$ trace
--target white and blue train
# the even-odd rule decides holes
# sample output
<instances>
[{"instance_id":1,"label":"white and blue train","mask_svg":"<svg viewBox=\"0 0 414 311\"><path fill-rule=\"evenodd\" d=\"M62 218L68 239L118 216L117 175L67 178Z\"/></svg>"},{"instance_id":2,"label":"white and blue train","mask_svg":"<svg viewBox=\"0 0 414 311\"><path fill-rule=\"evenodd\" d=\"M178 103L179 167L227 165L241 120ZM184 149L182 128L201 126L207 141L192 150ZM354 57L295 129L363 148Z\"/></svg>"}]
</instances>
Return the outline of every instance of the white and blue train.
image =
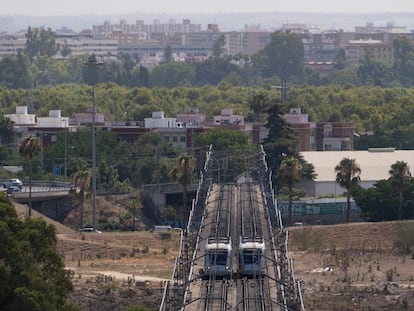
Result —
<instances>
[{"instance_id":1,"label":"white and blue train","mask_svg":"<svg viewBox=\"0 0 414 311\"><path fill-rule=\"evenodd\" d=\"M240 276L251 276L260 275L265 273L265 245L264 241L262 237L257 237L253 238L247 237L240 237L239 250L239 268L238 272Z\"/></svg>"},{"instance_id":2,"label":"white and blue train","mask_svg":"<svg viewBox=\"0 0 414 311\"><path fill-rule=\"evenodd\" d=\"M205 256L204 277L212 276L221 276L226 277L231 275L232 269L232 243L230 237L209 237L207 242L205 246Z\"/></svg>"}]
</instances>

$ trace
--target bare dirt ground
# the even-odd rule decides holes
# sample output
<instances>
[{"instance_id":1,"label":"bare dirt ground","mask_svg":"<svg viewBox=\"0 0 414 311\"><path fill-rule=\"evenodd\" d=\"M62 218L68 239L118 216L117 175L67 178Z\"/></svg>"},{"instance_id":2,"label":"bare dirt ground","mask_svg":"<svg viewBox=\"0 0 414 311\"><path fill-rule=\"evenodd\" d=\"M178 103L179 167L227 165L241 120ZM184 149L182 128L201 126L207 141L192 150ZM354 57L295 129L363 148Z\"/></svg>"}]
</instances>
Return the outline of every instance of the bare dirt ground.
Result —
<instances>
[{"instance_id":1,"label":"bare dirt ground","mask_svg":"<svg viewBox=\"0 0 414 311\"><path fill-rule=\"evenodd\" d=\"M107 233L92 233L58 234L58 248L64 257L66 267L72 271L75 290L71 300L82 306L82 310L124 310L127 306L142 305L152 310L158 310L162 298L164 281L171 278L175 258L178 252L179 242L179 233L165 233L142 231L143 232Z\"/></svg>"},{"instance_id":2,"label":"bare dirt ground","mask_svg":"<svg viewBox=\"0 0 414 311\"><path fill-rule=\"evenodd\" d=\"M398 253L393 246L396 239L396 229L399 224L394 222L382 223L358 223L330 226L295 227L289 229L289 254L294 260L296 278L302 281L303 296L306 310L328 311L357 310L414 310L414 262L412 254L404 255ZM54 223L58 232L58 246L67 267L71 272L75 290L70 300L80 305L82 310L124 310L128 306L144 305L150 310L158 310L162 295L164 280L171 278L175 258L179 249L179 232L166 233L143 231L136 232L80 233L58 223ZM24 210L16 206L19 213L24 215ZM414 222L403 222L410 226L414 226ZM34 217L42 217L35 212Z\"/></svg>"},{"instance_id":3,"label":"bare dirt ground","mask_svg":"<svg viewBox=\"0 0 414 311\"><path fill-rule=\"evenodd\" d=\"M306 310L328 311L333 310L414 310L414 262L412 252L404 256L395 250L396 230L400 223L396 222L385 222L381 223L353 223L344 225L291 228L289 244L290 257L294 258L295 274L298 279L302 280L303 294ZM403 222L407 226L414 226L414 222Z\"/></svg>"}]
</instances>

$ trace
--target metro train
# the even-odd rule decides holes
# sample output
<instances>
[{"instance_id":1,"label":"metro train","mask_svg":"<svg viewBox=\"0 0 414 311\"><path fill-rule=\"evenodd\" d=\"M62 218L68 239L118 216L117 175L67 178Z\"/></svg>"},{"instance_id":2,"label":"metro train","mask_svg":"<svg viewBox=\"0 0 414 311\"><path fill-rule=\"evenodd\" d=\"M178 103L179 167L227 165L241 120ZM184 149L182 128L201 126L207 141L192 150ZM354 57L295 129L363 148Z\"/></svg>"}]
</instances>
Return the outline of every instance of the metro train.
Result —
<instances>
[{"instance_id":1,"label":"metro train","mask_svg":"<svg viewBox=\"0 0 414 311\"><path fill-rule=\"evenodd\" d=\"M252 238L248 237L240 237L239 250L239 268L238 273L242 276L250 276L259 275L265 272L265 259L264 255L265 253L265 244L263 238L261 237Z\"/></svg>"},{"instance_id":2,"label":"metro train","mask_svg":"<svg viewBox=\"0 0 414 311\"><path fill-rule=\"evenodd\" d=\"M231 265L232 259L232 243L230 237L209 237L205 247L205 256L204 277L209 277L210 275L219 276L230 276L232 269Z\"/></svg>"}]
</instances>

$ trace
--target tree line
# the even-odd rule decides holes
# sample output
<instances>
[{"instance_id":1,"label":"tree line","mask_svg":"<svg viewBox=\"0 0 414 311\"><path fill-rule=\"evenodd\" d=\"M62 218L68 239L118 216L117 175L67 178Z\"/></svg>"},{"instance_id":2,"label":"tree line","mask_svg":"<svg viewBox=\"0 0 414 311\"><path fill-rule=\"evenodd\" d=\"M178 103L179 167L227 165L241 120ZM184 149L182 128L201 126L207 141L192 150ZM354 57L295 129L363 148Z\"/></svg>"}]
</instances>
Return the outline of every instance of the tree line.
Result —
<instances>
[{"instance_id":1,"label":"tree line","mask_svg":"<svg viewBox=\"0 0 414 311\"><path fill-rule=\"evenodd\" d=\"M282 103L282 113L287 113L289 109L294 107L309 115L309 120L315 122L352 121L361 137L355 138L355 149L362 150L371 147L394 147L400 149L414 149L414 129L411 121L414 115L414 89L398 87L392 88L345 85L317 86L293 86L288 88L286 100ZM212 120L214 115L219 115L222 108L232 108L235 114L244 115L247 122L264 122L266 114L263 107L269 101L280 99L280 90L272 88L270 84L259 87L245 87L222 83L216 86L163 88L130 88L111 83L103 83L95 85L95 98L97 110L105 114L105 121L142 121L154 111L164 111L166 116L173 117L180 113L184 113L193 107L197 107L201 113L205 113L208 120ZM83 112L92 106L92 88L84 84L65 84L54 87L32 89L18 89L0 88L0 114L15 113L16 106L28 106L30 113L34 113L38 116L47 116L50 110L60 109L63 115L73 118L75 113ZM0 133L7 141L7 134L11 127L7 120L0 120Z\"/></svg>"},{"instance_id":2,"label":"tree line","mask_svg":"<svg viewBox=\"0 0 414 311\"><path fill-rule=\"evenodd\" d=\"M98 83L112 82L126 87L167 87L217 85L224 82L242 86L259 86L267 83L280 86L283 98L285 98L287 89L290 84L300 84L316 86L324 86L334 84L352 84L358 86L364 85L388 87L410 86L414 84L414 77L411 69L414 58L414 43L406 36L402 35L393 39L394 54L394 63L390 65L379 61L369 54L355 66L346 66L344 49L338 50L334 60L334 65L330 73L322 75L316 71L304 66L304 47L300 36L293 33L279 31L272 34L269 44L253 55L224 55L223 50L225 43L224 35L218 38L211 48L211 56L203 62L173 62L171 46L166 45L164 53L164 61L151 70L142 65L138 56L126 54L111 55L115 61L106 61L99 75ZM56 34L49 28L35 28L29 27L26 33L26 46L15 56L6 57L0 60L0 86L16 89L21 88L32 88L70 83L84 83L82 74L83 67L88 55L72 55L70 47L66 44L56 44ZM55 58L58 53L61 57Z\"/></svg>"}]
</instances>

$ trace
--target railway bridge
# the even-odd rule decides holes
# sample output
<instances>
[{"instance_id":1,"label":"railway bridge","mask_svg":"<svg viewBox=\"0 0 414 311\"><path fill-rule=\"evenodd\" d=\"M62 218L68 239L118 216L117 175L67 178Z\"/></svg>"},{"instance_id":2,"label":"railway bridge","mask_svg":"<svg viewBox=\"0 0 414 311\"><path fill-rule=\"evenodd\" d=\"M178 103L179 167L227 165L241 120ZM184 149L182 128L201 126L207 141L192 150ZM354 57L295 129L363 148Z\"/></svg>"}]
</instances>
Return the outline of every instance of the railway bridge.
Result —
<instances>
[{"instance_id":1,"label":"railway bridge","mask_svg":"<svg viewBox=\"0 0 414 311\"><path fill-rule=\"evenodd\" d=\"M206 162L202 172L196 197L193 202L187 225L182 234L180 253L176 260L175 268L170 282L167 282L160 311L175 310L244 310L291 310L304 311L299 280L295 279L293 263L288 256L287 233L283 225L280 211L278 210L271 181L271 172L268 170L263 149L255 154L238 154L230 161L226 154L227 172L223 171L223 161L211 149L206 155ZM237 180L236 176L245 176Z\"/></svg>"}]
</instances>

